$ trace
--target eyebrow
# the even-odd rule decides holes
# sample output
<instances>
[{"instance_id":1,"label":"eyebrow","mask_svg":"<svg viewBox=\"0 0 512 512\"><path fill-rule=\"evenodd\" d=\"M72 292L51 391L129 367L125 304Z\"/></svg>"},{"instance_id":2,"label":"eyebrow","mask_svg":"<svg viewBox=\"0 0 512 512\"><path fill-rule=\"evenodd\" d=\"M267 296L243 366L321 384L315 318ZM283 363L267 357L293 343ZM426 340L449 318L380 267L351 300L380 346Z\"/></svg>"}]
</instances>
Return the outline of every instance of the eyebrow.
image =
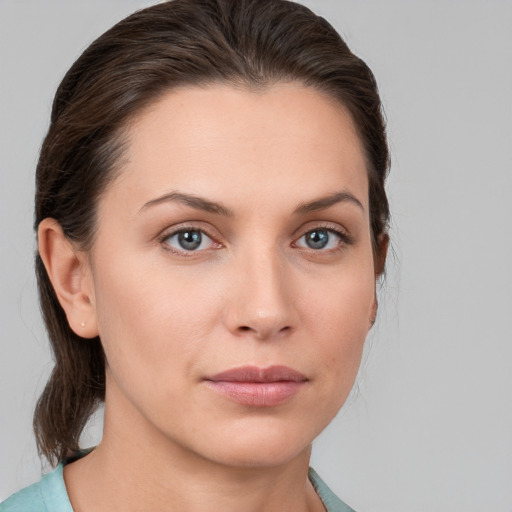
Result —
<instances>
[{"instance_id":1,"label":"eyebrow","mask_svg":"<svg viewBox=\"0 0 512 512\"><path fill-rule=\"evenodd\" d=\"M149 201L143 205L139 212L140 212L152 206L163 203L170 202L176 202L203 211L224 216L231 217L235 214L229 209L220 203L215 202L193 195L175 191L174 191Z\"/></svg>"},{"instance_id":2,"label":"eyebrow","mask_svg":"<svg viewBox=\"0 0 512 512\"><path fill-rule=\"evenodd\" d=\"M336 204L348 202L357 206L364 212L364 208L361 202L351 193L345 190L331 194L327 196L304 203L303 203L296 208L295 213L301 215L324 210Z\"/></svg>"},{"instance_id":3,"label":"eyebrow","mask_svg":"<svg viewBox=\"0 0 512 512\"><path fill-rule=\"evenodd\" d=\"M173 202L177 202L189 207L211 213L228 217L234 217L234 212L221 203L208 200L194 195L174 191L149 201L143 205L139 211L139 213L148 208L162 203ZM308 202L302 203L295 209L294 214L301 215L324 210L336 204L346 202L354 204L364 211L363 205L354 195L347 191L341 191Z\"/></svg>"}]
</instances>

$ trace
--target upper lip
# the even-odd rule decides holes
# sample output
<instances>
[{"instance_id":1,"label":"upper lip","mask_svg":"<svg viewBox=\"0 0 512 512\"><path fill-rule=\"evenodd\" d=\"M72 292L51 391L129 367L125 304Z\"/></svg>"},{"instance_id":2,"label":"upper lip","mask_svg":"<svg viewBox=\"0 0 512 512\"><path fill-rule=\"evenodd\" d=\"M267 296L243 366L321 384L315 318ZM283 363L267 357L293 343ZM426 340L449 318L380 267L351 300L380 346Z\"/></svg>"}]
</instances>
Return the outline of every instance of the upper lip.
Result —
<instances>
[{"instance_id":1,"label":"upper lip","mask_svg":"<svg viewBox=\"0 0 512 512\"><path fill-rule=\"evenodd\" d=\"M223 381L226 382L240 382L263 383L286 381L298 382L302 382L307 380L306 376L295 370L286 366L277 365L265 368L261 368L256 366L244 366L230 369L208 377L206 380L217 382Z\"/></svg>"}]
</instances>

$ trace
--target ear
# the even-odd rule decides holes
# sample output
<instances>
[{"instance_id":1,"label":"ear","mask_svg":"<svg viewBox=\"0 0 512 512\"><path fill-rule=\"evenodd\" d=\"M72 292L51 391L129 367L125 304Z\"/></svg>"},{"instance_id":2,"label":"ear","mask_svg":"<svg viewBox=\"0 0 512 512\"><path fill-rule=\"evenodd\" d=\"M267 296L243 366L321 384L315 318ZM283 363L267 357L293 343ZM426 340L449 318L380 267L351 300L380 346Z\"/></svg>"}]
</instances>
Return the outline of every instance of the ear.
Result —
<instances>
[{"instance_id":1,"label":"ear","mask_svg":"<svg viewBox=\"0 0 512 512\"><path fill-rule=\"evenodd\" d=\"M374 257L375 280L377 285L377 281L384 271L387 255L389 244L389 235L386 233L382 233L379 237L376 250ZM377 297L376 288L375 289L374 300L371 311L370 318L370 329L375 322L377 314L378 306L378 301Z\"/></svg>"},{"instance_id":2,"label":"ear","mask_svg":"<svg viewBox=\"0 0 512 512\"><path fill-rule=\"evenodd\" d=\"M64 234L60 224L54 219L46 218L38 226L38 249L50 280L60 304L64 311L71 329L79 336L85 338L92 338L97 336L98 332L94 302L94 287L89 262L85 253L77 250Z\"/></svg>"},{"instance_id":3,"label":"ear","mask_svg":"<svg viewBox=\"0 0 512 512\"><path fill-rule=\"evenodd\" d=\"M375 272L375 276L377 280L380 277L384 271L388 251L389 243L389 235L386 233L382 233L378 238L376 251L374 264Z\"/></svg>"}]
</instances>

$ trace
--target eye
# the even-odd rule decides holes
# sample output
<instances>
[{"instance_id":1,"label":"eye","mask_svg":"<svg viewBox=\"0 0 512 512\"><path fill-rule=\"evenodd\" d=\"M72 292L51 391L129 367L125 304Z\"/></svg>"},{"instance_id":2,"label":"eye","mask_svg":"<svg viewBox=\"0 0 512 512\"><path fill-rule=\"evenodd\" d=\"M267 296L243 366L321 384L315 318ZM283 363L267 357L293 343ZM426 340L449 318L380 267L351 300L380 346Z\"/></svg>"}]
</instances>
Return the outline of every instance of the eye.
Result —
<instances>
[{"instance_id":1,"label":"eye","mask_svg":"<svg viewBox=\"0 0 512 512\"><path fill-rule=\"evenodd\" d=\"M180 253L187 252L195 252L216 247L220 245L215 242L202 230L189 228L185 228L166 235L161 239L161 243L163 243L167 250Z\"/></svg>"},{"instance_id":2,"label":"eye","mask_svg":"<svg viewBox=\"0 0 512 512\"><path fill-rule=\"evenodd\" d=\"M299 238L295 244L296 246L316 250L324 250L337 249L341 245L349 243L348 236L338 231L331 228L317 228L309 231Z\"/></svg>"}]
</instances>

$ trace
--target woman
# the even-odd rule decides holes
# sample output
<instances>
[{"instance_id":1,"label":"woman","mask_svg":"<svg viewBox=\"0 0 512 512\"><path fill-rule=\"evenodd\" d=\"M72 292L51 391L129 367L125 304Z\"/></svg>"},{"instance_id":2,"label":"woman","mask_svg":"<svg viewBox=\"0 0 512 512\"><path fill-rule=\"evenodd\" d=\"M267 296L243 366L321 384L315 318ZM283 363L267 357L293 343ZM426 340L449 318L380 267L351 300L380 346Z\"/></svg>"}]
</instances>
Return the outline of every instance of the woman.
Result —
<instances>
[{"instance_id":1,"label":"woman","mask_svg":"<svg viewBox=\"0 0 512 512\"><path fill-rule=\"evenodd\" d=\"M39 249L36 261L41 303L57 364L36 409L34 424L40 454L59 465L53 473L2 503L0 510L95 510L269 510L352 510L333 495L309 465L312 442L342 407L356 375L366 334L373 324L377 310L375 287L385 263L389 210L384 188L389 159L379 97L372 73L349 49L327 22L296 3L272 0L174 0L140 11L119 23L93 43L67 73L56 94L49 131L42 148L37 171L36 216ZM94 450L80 451L78 439L87 420L100 402L106 403L103 439Z\"/></svg>"}]
</instances>

